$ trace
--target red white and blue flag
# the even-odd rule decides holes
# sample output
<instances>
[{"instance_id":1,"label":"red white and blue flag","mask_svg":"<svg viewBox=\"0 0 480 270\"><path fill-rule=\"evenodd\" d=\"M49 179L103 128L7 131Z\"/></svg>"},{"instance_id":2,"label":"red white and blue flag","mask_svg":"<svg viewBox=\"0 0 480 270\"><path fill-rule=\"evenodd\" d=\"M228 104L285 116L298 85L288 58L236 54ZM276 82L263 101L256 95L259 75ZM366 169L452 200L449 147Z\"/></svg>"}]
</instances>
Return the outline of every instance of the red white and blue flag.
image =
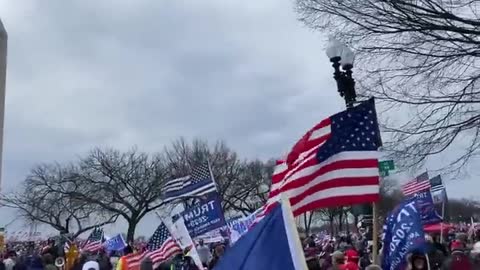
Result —
<instances>
[{"instance_id":1,"label":"red white and blue flag","mask_svg":"<svg viewBox=\"0 0 480 270\"><path fill-rule=\"evenodd\" d=\"M84 245L82 249L84 251L92 252L96 252L102 249L103 248L104 236L104 232L102 228L95 228L89 236Z\"/></svg>"},{"instance_id":2,"label":"red white and blue flag","mask_svg":"<svg viewBox=\"0 0 480 270\"><path fill-rule=\"evenodd\" d=\"M279 198L282 193L290 200L294 216L320 208L373 202L379 200L379 177L378 162L379 154L378 149L381 145L374 100L370 99L354 107L341 112L323 120L306 133L295 145L287 156L286 160L278 161L273 175L269 198L262 214L257 217L257 222L265 215Z\"/></svg>"},{"instance_id":3,"label":"red white and blue flag","mask_svg":"<svg viewBox=\"0 0 480 270\"><path fill-rule=\"evenodd\" d=\"M420 192L422 192L426 190L430 190L431 186L431 184L429 178L428 172L424 172L418 176L414 179L408 182L402 186L402 191L405 196L409 196L414 195Z\"/></svg>"}]
</instances>

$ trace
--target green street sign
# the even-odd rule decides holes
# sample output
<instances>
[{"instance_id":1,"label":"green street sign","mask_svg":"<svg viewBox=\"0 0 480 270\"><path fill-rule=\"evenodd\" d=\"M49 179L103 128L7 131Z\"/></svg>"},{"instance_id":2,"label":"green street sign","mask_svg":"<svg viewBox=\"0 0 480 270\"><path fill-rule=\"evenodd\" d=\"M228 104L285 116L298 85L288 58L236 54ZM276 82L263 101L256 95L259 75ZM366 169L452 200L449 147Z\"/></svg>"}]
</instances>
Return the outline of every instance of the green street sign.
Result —
<instances>
[{"instance_id":1,"label":"green street sign","mask_svg":"<svg viewBox=\"0 0 480 270\"><path fill-rule=\"evenodd\" d=\"M395 166L393 160L385 160L383 161L379 161L379 169L381 172L386 171L388 176L388 171L390 171L395 169Z\"/></svg>"}]
</instances>

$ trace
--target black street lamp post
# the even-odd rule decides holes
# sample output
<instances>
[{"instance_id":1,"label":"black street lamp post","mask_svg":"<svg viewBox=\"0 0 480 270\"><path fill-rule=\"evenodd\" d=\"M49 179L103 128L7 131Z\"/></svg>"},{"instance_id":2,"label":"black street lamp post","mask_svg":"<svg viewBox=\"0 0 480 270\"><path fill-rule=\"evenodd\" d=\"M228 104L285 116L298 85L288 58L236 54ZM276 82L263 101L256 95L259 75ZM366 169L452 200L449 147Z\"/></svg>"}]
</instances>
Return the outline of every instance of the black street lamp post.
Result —
<instances>
[{"instance_id":1,"label":"black street lamp post","mask_svg":"<svg viewBox=\"0 0 480 270\"><path fill-rule=\"evenodd\" d=\"M334 69L333 76L337 84L337 89L341 97L345 98L346 107L351 109L356 101L355 81L352 76L352 71L354 60L354 54L352 50L337 40L331 39L327 48L326 53L331 62ZM352 211L355 215L359 215L363 216L362 221L363 224L367 225L370 233L372 232L372 205L368 204L361 205L356 205L352 206Z\"/></svg>"},{"instance_id":2,"label":"black street lamp post","mask_svg":"<svg viewBox=\"0 0 480 270\"><path fill-rule=\"evenodd\" d=\"M356 100L355 82L352 76L352 71L354 59L354 54L352 50L346 46L342 44L336 40L332 39L330 42L326 52L331 62L334 69L334 79L336 80L338 92L345 100L347 108L352 108Z\"/></svg>"}]
</instances>

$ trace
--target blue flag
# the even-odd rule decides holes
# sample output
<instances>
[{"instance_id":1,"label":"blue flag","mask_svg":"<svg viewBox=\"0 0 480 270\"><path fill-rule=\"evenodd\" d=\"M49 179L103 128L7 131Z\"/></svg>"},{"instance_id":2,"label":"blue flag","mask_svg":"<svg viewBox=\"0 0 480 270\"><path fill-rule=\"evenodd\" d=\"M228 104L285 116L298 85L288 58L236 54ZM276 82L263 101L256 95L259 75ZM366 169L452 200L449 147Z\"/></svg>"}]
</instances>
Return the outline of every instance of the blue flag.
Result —
<instances>
[{"instance_id":1,"label":"blue flag","mask_svg":"<svg viewBox=\"0 0 480 270\"><path fill-rule=\"evenodd\" d=\"M119 234L107 240L104 243L105 248L109 251L120 251L124 249L127 246L123 237L121 234Z\"/></svg>"},{"instance_id":2,"label":"blue flag","mask_svg":"<svg viewBox=\"0 0 480 270\"><path fill-rule=\"evenodd\" d=\"M387 270L392 270L405 269L407 263L406 260L407 254L416 251L424 253L426 249L425 235L423 230L423 226L421 220L421 215L415 198L411 198L404 201L394 209L387 219L384 228L383 258L382 265L382 269Z\"/></svg>"},{"instance_id":3,"label":"blue flag","mask_svg":"<svg viewBox=\"0 0 480 270\"><path fill-rule=\"evenodd\" d=\"M252 270L265 269L302 270L307 269L302 247L301 246L291 210L288 202L283 202L274 207L271 212L267 215L257 224L237 241L224 255L220 260L214 270Z\"/></svg>"},{"instance_id":4,"label":"blue flag","mask_svg":"<svg viewBox=\"0 0 480 270\"><path fill-rule=\"evenodd\" d=\"M416 200L416 206L420 213L422 221L422 224L426 225L427 224L435 224L441 222L442 222L442 218L437 212L432 197L430 190L425 190L415 194L415 195L412 199Z\"/></svg>"},{"instance_id":5,"label":"blue flag","mask_svg":"<svg viewBox=\"0 0 480 270\"><path fill-rule=\"evenodd\" d=\"M226 224L220 198L216 192L214 192L202 200L200 204L193 207L184 211L182 215L184 219L186 227L191 237L195 237L214 230L219 228L225 226Z\"/></svg>"}]
</instances>

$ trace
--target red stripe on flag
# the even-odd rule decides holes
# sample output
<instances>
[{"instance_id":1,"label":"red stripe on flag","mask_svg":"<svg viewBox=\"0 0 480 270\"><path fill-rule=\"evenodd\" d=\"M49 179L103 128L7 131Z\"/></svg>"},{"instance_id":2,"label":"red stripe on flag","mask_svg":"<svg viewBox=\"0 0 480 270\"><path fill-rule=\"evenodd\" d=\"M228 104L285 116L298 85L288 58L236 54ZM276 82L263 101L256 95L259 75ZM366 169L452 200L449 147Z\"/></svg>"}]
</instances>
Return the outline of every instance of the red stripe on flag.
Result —
<instances>
[{"instance_id":1,"label":"red stripe on flag","mask_svg":"<svg viewBox=\"0 0 480 270\"><path fill-rule=\"evenodd\" d=\"M263 210L257 217L256 223L271 209L281 193L285 194L290 200L295 216L318 208L354 204L377 201L379 196L378 152L374 151L341 152L318 164L316 156L318 149L331 137L330 130L330 121L322 121L305 135L293 148L286 162L278 161L272 179L272 184L269 199Z\"/></svg>"},{"instance_id":2,"label":"red stripe on flag","mask_svg":"<svg viewBox=\"0 0 480 270\"><path fill-rule=\"evenodd\" d=\"M405 196L409 196L417 193L423 191L427 190L431 188L430 181L426 180L428 181L417 182L416 180L413 180L407 183L402 186L402 191Z\"/></svg>"}]
</instances>

